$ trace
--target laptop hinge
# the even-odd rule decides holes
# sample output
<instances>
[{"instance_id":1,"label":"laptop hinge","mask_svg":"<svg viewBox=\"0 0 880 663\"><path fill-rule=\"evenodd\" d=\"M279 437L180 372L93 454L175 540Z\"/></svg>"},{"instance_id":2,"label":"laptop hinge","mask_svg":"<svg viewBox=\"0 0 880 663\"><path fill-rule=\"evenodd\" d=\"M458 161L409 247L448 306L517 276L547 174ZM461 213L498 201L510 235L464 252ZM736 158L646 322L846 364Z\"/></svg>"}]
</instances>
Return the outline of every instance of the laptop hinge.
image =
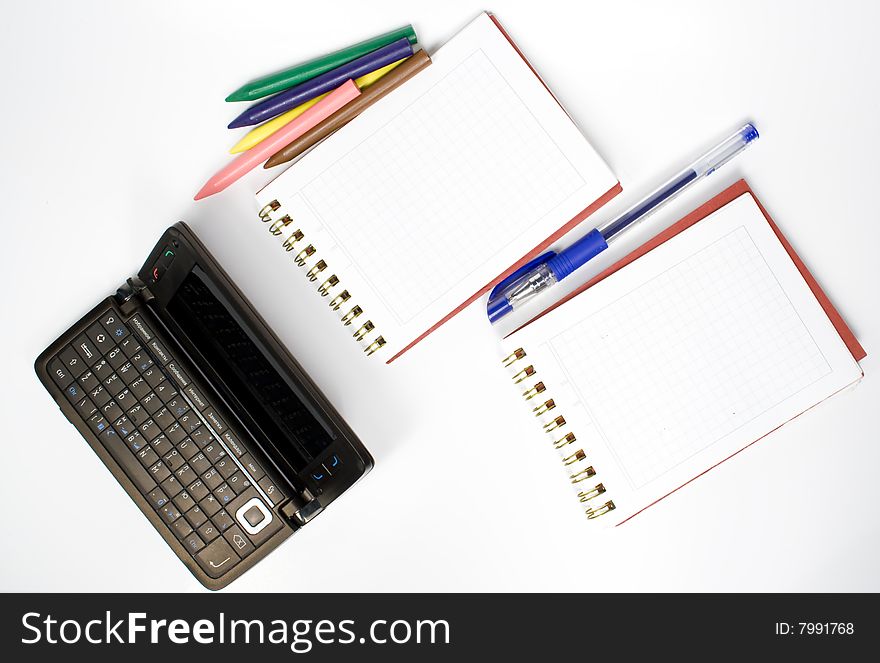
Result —
<instances>
[{"instance_id":1,"label":"laptop hinge","mask_svg":"<svg viewBox=\"0 0 880 663\"><path fill-rule=\"evenodd\" d=\"M304 526L319 513L323 510L323 506L307 489L289 501L280 509L282 514L298 526Z\"/></svg>"},{"instance_id":2,"label":"laptop hinge","mask_svg":"<svg viewBox=\"0 0 880 663\"><path fill-rule=\"evenodd\" d=\"M151 302L155 297L146 284L142 280L137 277L132 277L127 279L126 283L118 288L115 294L115 297L123 313L127 315L131 313L140 304L145 304Z\"/></svg>"}]
</instances>

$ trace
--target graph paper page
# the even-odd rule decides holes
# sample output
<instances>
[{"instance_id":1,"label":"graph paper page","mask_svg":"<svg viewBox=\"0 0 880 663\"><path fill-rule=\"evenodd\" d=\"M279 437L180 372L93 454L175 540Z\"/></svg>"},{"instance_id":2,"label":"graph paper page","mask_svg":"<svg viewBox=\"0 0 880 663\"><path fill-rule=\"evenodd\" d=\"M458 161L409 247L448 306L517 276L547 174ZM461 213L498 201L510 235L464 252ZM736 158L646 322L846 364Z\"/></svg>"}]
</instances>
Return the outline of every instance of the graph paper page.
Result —
<instances>
[{"instance_id":1,"label":"graph paper page","mask_svg":"<svg viewBox=\"0 0 880 663\"><path fill-rule=\"evenodd\" d=\"M434 63L319 146L258 194L259 205L277 199L308 236L320 238L319 255L330 265L392 346L387 356L409 343L478 291L616 184L616 180L571 120L487 15L478 17L432 56Z\"/></svg>"},{"instance_id":2,"label":"graph paper page","mask_svg":"<svg viewBox=\"0 0 880 663\"><path fill-rule=\"evenodd\" d=\"M537 372L533 381L541 379L558 404L552 414L563 413L578 441L560 451L564 456L582 448L617 507L610 521L616 522L650 504L817 403L859 379L862 372L750 195L745 194L510 338L511 347L524 347Z\"/></svg>"}]
</instances>

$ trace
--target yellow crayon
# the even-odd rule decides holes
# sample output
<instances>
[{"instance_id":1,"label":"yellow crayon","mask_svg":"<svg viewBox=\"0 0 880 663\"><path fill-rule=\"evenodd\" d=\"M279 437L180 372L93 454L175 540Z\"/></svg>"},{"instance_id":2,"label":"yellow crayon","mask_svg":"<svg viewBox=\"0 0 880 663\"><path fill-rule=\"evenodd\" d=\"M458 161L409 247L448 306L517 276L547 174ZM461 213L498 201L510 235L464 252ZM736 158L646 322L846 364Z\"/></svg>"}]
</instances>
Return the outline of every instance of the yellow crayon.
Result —
<instances>
[{"instance_id":1,"label":"yellow crayon","mask_svg":"<svg viewBox=\"0 0 880 663\"><path fill-rule=\"evenodd\" d=\"M244 136L228 151L232 154L241 153L255 146L310 108L329 93L325 93L302 104L254 128ZM369 86L403 62L407 58L403 58L358 78L354 82L361 89Z\"/></svg>"}]
</instances>

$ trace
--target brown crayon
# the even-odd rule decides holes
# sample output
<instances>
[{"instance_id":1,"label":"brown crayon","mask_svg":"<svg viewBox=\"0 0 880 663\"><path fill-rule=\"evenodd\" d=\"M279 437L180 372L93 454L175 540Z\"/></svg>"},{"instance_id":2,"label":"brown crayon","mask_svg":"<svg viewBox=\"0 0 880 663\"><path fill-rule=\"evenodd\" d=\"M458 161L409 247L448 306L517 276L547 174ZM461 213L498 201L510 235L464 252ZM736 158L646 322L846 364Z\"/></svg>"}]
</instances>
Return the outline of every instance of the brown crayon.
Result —
<instances>
[{"instance_id":1,"label":"brown crayon","mask_svg":"<svg viewBox=\"0 0 880 663\"><path fill-rule=\"evenodd\" d=\"M417 51L403 63L371 85L365 88L359 97L334 113L272 156L263 166L269 168L292 160L349 122L370 106L432 63L430 57L423 49Z\"/></svg>"}]
</instances>

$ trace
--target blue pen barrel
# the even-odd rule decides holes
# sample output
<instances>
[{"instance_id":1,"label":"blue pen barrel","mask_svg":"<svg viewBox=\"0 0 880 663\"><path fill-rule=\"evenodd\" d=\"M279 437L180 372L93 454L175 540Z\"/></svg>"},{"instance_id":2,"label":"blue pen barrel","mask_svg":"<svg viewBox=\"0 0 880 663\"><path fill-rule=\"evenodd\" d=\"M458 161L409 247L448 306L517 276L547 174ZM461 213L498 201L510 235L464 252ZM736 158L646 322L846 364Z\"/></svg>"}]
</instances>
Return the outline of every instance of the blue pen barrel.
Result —
<instances>
[{"instance_id":1,"label":"blue pen barrel","mask_svg":"<svg viewBox=\"0 0 880 663\"><path fill-rule=\"evenodd\" d=\"M595 229L569 247L552 258L547 263L558 281L560 281L591 259L603 251L609 246L599 229Z\"/></svg>"}]
</instances>

